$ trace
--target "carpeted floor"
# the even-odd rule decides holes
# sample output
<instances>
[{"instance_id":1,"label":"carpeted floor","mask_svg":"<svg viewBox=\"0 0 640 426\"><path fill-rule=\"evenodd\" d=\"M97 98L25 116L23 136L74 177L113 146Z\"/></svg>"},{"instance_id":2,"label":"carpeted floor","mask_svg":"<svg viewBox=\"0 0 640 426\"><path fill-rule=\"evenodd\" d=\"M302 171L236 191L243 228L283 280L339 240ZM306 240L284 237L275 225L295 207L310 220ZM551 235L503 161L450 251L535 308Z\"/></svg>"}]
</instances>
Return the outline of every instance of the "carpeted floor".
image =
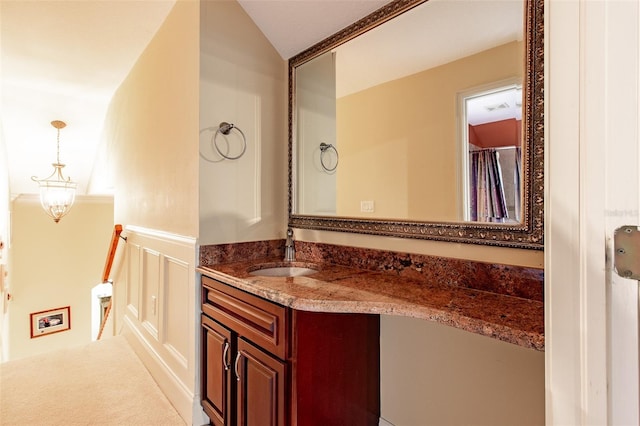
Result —
<instances>
[{"instance_id":1,"label":"carpeted floor","mask_svg":"<svg viewBox=\"0 0 640 426\"><path fill-rule=\"evenodd\" d=\"M85 345L7 362L0 365L0 425L40 426L77 425L149 426L153 425L184 426L184 422L158 387L155 382L123 336L117 336Z\"/></svg>"}]
</instances>

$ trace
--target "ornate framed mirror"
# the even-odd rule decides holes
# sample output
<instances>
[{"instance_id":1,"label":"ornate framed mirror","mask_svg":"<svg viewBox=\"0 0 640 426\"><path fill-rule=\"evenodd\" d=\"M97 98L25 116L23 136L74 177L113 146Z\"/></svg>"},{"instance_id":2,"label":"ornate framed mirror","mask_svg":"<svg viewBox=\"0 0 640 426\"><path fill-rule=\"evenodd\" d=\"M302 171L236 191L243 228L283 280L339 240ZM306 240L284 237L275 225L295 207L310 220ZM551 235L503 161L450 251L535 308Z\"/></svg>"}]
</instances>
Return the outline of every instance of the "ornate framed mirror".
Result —
<instances>
[{"instance_id":1,"label":"ornate framed mirror","mask_svg":"<svg viewBox=\"0 0 640 426\"><path fill-rule=\"evenodd\" d=\"M289 227L533 249L543 249L544 134L543 2L536 0L396 0L289 60Z\"/></svg>"}]
</instances>

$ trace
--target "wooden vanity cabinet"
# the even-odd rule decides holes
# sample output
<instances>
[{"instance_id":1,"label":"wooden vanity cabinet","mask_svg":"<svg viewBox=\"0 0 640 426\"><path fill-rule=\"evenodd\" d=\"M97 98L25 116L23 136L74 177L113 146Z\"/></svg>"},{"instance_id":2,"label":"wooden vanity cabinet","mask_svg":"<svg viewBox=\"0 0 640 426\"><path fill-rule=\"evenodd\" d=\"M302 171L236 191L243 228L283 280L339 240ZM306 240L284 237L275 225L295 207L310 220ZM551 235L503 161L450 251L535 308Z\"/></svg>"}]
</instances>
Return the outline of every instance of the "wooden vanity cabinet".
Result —
<instances>
[{"instance_id":1,"label":"wooden vanity cabinet","mask_svg":"<svg viewBox=\"0 0 640 426\"><path fill-rule=\"evenodd\" d=\"M202 277L202 404L213 425L272 426L287 426L287 398L286 337L285 327L290 323L287 317L288 313L285 308L241 291L207 277Z\"/></svg>"},{"instance_id":2,"label":"wooden vanity cabinet","mask_svg":"<svg viewBox=\"0 0 640 426\"><path fill-rule=\"evenodd\" d=\"M202 373L203 377L202 384L202 404L213 425L219 426L232 424L233 416L230 396L236 387L233 381L231 365L232 355L236 351L235 338L231 331L205 315L201 315L202 337Z\"/></svg>"},{"instance_id":3,"label":"wooden vanity cabinet","mask_svg":"<svg viewBox=\"0 0 640 426\"><path fill-rule=\"evenodd\" d=\"M241 338L238 342L238 353L237 372L238 376L237 403L237 425L274 426L284 426L286 422L285 402L287 397L286 392L286 363L263 352L258 348Z\"/></svg>"},{"instance_id":4,"label":"wooden vanity cabinet","mask_svg":"<svg viewBox=\"0 0 640 426\"><path fill-rule=\"evenodd\" d=\"M341 314L300 311L284 307L207 277L202 276L202 406L214 425L227 425L284 426L377 425L379 421L379 316L363 314Z\"/></svg>"}]
</instances>

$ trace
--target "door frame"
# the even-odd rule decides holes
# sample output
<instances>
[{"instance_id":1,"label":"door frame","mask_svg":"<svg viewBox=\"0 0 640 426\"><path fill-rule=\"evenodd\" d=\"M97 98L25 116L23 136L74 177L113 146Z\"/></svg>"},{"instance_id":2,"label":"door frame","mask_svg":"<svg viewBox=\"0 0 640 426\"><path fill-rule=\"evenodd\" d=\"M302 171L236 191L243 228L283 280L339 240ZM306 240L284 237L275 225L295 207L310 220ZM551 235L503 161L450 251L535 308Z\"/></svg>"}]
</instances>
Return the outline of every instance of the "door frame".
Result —
<instances>
[{"instance_id":1,"label":"door frame","mask_svg":"<svg viewBox=\"0 0 640 426\"><path fill-rule=\"evenodd\" d=\"M591 1L587 0L557 1L548 0L545 9L545 257L545 308L546 342L545 357L546 421L547 425L618 424L637 424L640 418L638 406L638 283L617 277L610 262L613 230L620 224L638 224L639 189L638 168L640 161L638 135L640 41L637 30L640 17L637 2Z\"/></svg>"}]
</instances>

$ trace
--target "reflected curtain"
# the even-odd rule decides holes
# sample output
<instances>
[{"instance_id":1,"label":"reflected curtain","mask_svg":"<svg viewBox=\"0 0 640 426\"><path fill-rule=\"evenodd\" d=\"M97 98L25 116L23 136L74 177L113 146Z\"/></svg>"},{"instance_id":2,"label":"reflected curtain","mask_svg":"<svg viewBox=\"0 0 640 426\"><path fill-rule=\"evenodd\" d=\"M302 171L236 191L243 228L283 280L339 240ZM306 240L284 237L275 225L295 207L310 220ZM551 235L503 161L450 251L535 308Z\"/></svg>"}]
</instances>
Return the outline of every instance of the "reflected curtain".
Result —
<instances>
[{"instance_id":1,"label":"reflected curtain","mask_svg":"<svg viewBox=\"0 0 640 426\"><path fill-rule=\"evenodd\" d=\"M515 147L515 167L514 176L515 198L515 218L518 223L521 219L521 204L522 200L521 193L521 179L522 157L522 152L520 147Z\"/></svg>"},{"instance_id":2,"label":"reflected curtain","mask_svg":"<svg viewBox=\"0 0 640 426\"><path fill-rule=\"evenodd\" d=\"M482 222L504 222L508 217L501 170L498 158L498 152L494 149L489 149L479 150L470 152L470 167L471 171L470 176L470 200L471 220Z\"/></svg>"}]
</instances>

